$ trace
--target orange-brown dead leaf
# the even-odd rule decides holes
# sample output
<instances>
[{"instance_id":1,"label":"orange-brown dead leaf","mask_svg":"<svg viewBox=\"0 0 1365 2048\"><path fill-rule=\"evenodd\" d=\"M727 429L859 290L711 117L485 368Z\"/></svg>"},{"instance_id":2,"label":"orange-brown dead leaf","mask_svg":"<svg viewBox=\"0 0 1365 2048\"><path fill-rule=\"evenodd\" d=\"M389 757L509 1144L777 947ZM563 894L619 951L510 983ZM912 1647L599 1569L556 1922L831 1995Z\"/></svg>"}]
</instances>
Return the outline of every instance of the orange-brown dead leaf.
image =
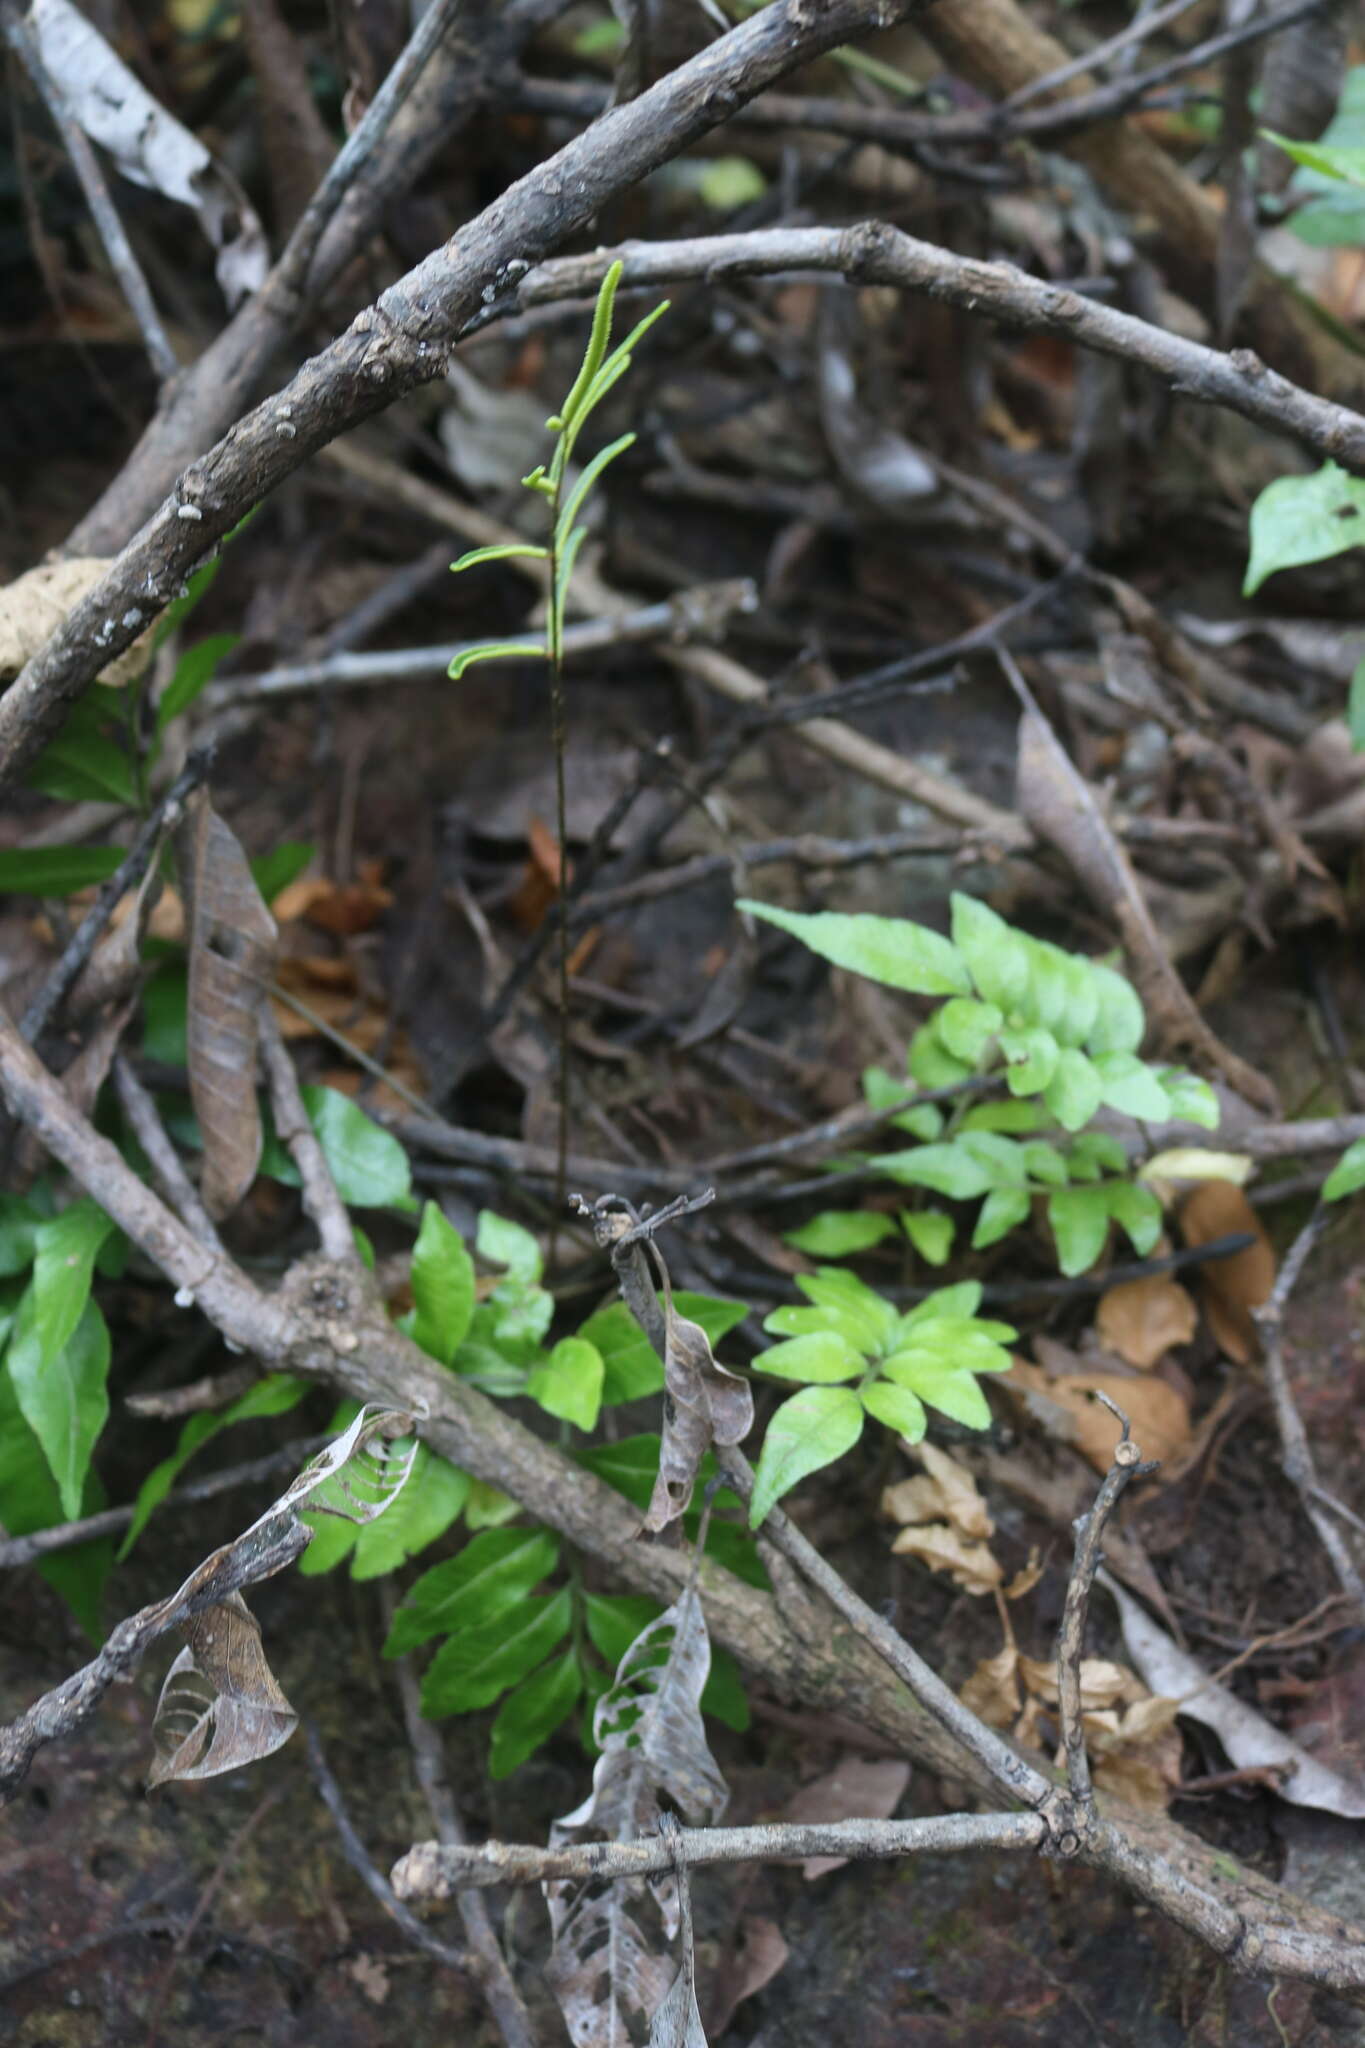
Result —
<instances>
[{"instance_id":1,"label":"orange-brown dead leaf","mask_svg":"<svg viewBox=\"0 0 1365 2048\"><path fill-rule=\"evenodd\" d=\"M999 1383L1012 1394L1056 1441L1074 1445L1099 1472L1108 1472L1121 1431L1118 1420L1091 1394L1105 1392L1129 1419L1132 1435L1145 1458L1165 1461L1182 1450L1190 1434L1190 1411L1182 1396L1162 1380L1149 1376L1086 1371L1053 1377L1026 1360L1016 1359L1013 1369Z\"/></svg>"},{"instance_id":2,"label":"orange-brown dead leaf","mask_svg":"<svg viewBox=\"0 0 1365 2048\"><path fill-rule=\"evenodd\" d=\"M301 920L339 937L353 936L370 929L393 903L392 893L373 876L373 864L366 863L372 877L341 885L322 877L300 878L286 887L273 902L274 915L281 924Z\"/></svg>"},{"instance_id":3,"label":"orange-brown dead leaf","mask_svg":"<svg viewBox=\"0 0 1365 2048\"><path fill-rule=\"evenodd\" d=\"M1228 1182L1214 1179L1197 1187L1181 1208L1179 1220L1186 1243L1195 1247L1232 1234L1251 1233L1255 1243L1228 1258L1210 1261L1199 1271L1203 1304L1215 1338L1226 1355L1238 1363L1247 1364L1256 1352L1256 1331L1251 1311L1268 1300L1275 1281L1275 1257L1269 1241L1243 1190Z\"/></svg>"},{"instance_id":4,"label":"orange-brown dead leaf","mask_svg":"<svg viewBox=\"0 0 1365 2048\"><path fill-rule=\"evenodd\" d=\"M959 1692L962 1703L990 1726L1002 1728L1010 1726L1020 1712L1022 1701L1019 1678L1019 1653L1012 1643L1006 1643L996 1656L980 1661Z\"/></svg>"},{"instance_id":5,"label":"orange-brown dead leaf","mask_svg":"<svg viewBox=\"0 0 1365 2048\"><path fill-rule=\"evenodd\" d=\"M1109 1288L1099 1301L1096 1318L1097 1331L1105 1346L1139 1369L1149 1370L1170 1346L1191 1341L1198 1323L1195 1302L1182 1285L1165 1275L1151 1275Z\"/></svg>"}]
</instances>

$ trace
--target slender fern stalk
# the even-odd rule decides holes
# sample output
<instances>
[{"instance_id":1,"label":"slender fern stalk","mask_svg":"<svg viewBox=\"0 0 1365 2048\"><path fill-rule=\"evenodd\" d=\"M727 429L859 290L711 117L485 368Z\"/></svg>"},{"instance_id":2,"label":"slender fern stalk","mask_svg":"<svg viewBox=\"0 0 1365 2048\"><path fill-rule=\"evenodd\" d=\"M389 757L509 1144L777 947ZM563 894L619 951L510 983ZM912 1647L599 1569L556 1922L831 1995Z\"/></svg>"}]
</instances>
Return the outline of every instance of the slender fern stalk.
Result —
<instances>
[{"instance_id":1,"label":"slender fern stalk","mask_svg":"<svg viewBox=\"0 0 1365 2048\"><path fill-rule=\"evenodd\" d=\"M559 1082L556 1210L562 1214L567 1198L567 1164L570 1115L569 982L569 926L567 888L567 817L565 761L567 718L564 666L564 621L574 568L588 530L580 518L590 494L609 465L635 442L635 435L627 432L599 451L577 475L571 468L574 447L589 416L630 368L633 348L668 307L666 300L647 314L613 350L611 345L614 305L622 268L619 262L609 270L600 287L584 359L562 407L545 424L557 438L549 464L538 466L521 482L547 502L550 529L548 544L510 543L475 549L451 565L456 574L479 564L513 558L542 560L547 564L548 600L543 643L487 643L461 653L451 664L449 674L457 681L473 663L542 657L549 667L556 792L556 827L559 849L557 894L559 1010L558 1031Z\"/></svg>"}]
</instances>

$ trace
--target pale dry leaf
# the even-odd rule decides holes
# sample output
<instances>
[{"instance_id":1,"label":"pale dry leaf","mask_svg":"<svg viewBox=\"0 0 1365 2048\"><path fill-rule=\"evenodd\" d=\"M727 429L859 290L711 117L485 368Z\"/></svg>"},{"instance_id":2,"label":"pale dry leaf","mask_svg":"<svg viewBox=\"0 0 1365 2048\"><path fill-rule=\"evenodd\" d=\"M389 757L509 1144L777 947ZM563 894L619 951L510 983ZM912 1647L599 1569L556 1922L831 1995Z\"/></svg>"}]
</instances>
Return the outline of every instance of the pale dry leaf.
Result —
<instances>
[{"instance_id":1,"label":"pale dry leaf","mask_svg":"<svg viewBox=\"0 0 1365 2048\"><path fill-rule=\"evenodd\" d=\"M1233 1765L1240 1770L1267 1769L1279 1774L1279 1795L1290 1803L1325 1810L1346 1818L1365 1819L1365 1785L1352 1782L1320 1762L1228 1689L1217 1683L1103 1570L1097 1575L1118 1606L1125 1645L1137 1669L1153 1693L1175 1704L1176 1711L1213 1729Z\"/></svg>"},{"instance_id":2,"label":"pale dry leaf","mask_svg":"<svg viewBox=\"0 0 1365 2048\"><path fill-rule=\"evenodd\" d=\"M239 1593L196 1613L183 1625L187 1644L172 1664L158 1701L153 1727L157 1756L148 1779L149 1788L166 1782L208 1778L265 1758L289 1740L298 1718L272 1674L261 1646L260 1627Z\"/></svg>"},{"instance_id":3,"label":"pale dry leaf","mask_svg":"<svg viewBox=\"0 0 1365 2048\"><path fill-rule=\"evenodd\" d=\"M1137 1178L1153 1187L1165 1205L1169 1206L1176 1185L1222 1179L1244 1187L1252 1172L1255 1163L1249 1154L1219 1151L1195 1146L1168 1148L1152 1156L1138 1169Z\"/></svg>"},{"instance_id":4,"label":"pale dry leaf","mask_svg":"<svg viewBox=\"0 0 1365 2048\"><path fill-rule=\"evenodd\" d=\"M235 177L148 92L96 29L69 0L33 0L27 16L44 68L60 88L75 122L112 157L123 176L193 210L216 253L216 276L231 311L264 281L270 254L262 226Z\"/></svg>"},{"instance_id":5,"label":"pale dry leaf","mask_svg":"<svg viewBox=\"0 0 1365 2048\"><path fill-rule=\"evenodd\" d=\"M1013 1643L1006 1643L995 1656L980 1661L960 1690L961 1703L989 1725L1000 1728L1008 1727L1020 1712L1022 1700L1019 1679L1019 1652Z\"/></svg>"},{"instance_id":6,"label":"pale dry leaf","mask_svg":"<svg viewBox=\"0 0 1365 2048\"><path fill-rule=\"evenodd\" d=\"M894 1554L913 1555L934 1571L944 1571L965 1591L975 1596L984 1596L1000 1586L1003 1580L1003 1570L986 1543L967 1540L947 1524L937 1523L904 1528L891 1546Z\"/></svg>"},{"instance_id":7,"label":"pale dry leaf","mask_svg":"<svg viewBox=\"0 0 1365 2048\"><path fill-rule=\"evenodd\" d=\"M1126 1695L1134 1675L1108 1659L1082 1658L1078 1671L1082 1712L1086 1714L1097 1714L1112 1708ZM1037 1660L1022 1655L1019 1660L1019 1675L1027 1691L1050 1706L1058 1703L1057 1659Z\"/></svg>"},{"instance_id":8,"label":"pale dry leaf","mask_svg":"<svg viewBox=\"0 0 1365 2048\"><path fill-rule=\"evenodd\" d=\"M945 1452L926 1441L915 1447L915 1454L925 1466L925 1473L885 1488L881 1503L883 1512L902 1524L945 1520L967 1538L986 1540L994 1533L994 1525L971 1472Z\"/></svg>"},{"instance_id":9,"label":"pale dry leaf","mask_svg":"<svg viewBox=\"0 0 1365 2048\"><path fill-rule=\"evenodd\" d=\"M1121 1433L1120 1422L1092 1394L1105 1392L1129 1419L1132 1435L1145 1459L1168 1461L1184 1447L1190 1435L1190 1409L1180 1394L1161 1380L1141 1373L1126 1378L1114 1373L1084 1371L1053 1378L1028 1361L1017 1359L1010 1373L999 1382L1055 1440L1075 1446L1101 1474L1108 1471Z\"/></svg>"},{"instance_id":10,"label":"pale dry leaf","mask_svg":"<svg viewBox=\"0 0 1365 2048\"><path fill-rule=\"evenodd\" d=\"M275 965L278 931L262 900L240 843L216 813L206 790L200 788L190 798L175 840L182 887L190 915L187 1057L190 1093L205 1147L201 1194L210 1216L217 1220L229 1214L243 1198L256 1174L263 1142L256 1083L259 1020Z\"/></svg>"},{"instance_id":11,"label":"pale dry leaf","mask_svg":"<svg viewBox=\"0 0 1365 2048\"><path fill-rule=\"evenodd\" d=\"M0 591L0 684L14 678L55 633L78 602L102 579L112 564L111 558L74 557L37 565ZM96 681L111 687L123 687L139 675L149 658L150 615L144 632L97 675Z\"/></svg>"},{"instance_id":12,"label":"pale dry leaf","mask_svg":"<svg viewBox=\"0 0 1365 2048\"><path fill-rule=\"evenodd\" d=\"M1024 1597L1035 1588L1042 1578L1045 1568L1036 1546L1031 1548L1028 1563L1018 1571L1003 1590L1003 1597L1008 1602L1014 1602Z\"/></svg>"},{"instance_id":13,"label":"pale dry leaf","mask_svg":"<svg viewBox=\"0 0 1365 2048\"><path fill-rule=\"evenodd\" d=\"M1187 1245L1199 1246L1229 1235L1251 1234L1255 1242L1230 1257L1208 1261L1200 1270L1201 1292L1210 1327L1222 1351L1237 1363L1247 1364L1257 1352L1257 1336L1252 1311L1268 1300L1275 1282L1275 1253L1255 1211L1241 1189L1224 1180L1209 1180L1195 1189L1179 1211L1180 1226Z\"/></svg>"},{"instance_id":14,"label":"pale dry leaf","mask_svg":"<svg viewBox=\"0 0 1365 2048\"><path fill-rule=\"evenodd\" d=\"M1017 783L1019 808L1030 826L1061 853L1096 906L1116 922L1143 1005L1164 1046L1189 1048L1209 1059L1244 1096L1273 1114L1277 1107L1275 1092L1266 1078L1222 1044L1206 1023L1172 965L1127 854L1108 825L1091 790L1036 707L1026 709L1020 725Z\"/></svg>"},{"instance_id":15,"label":"pale dry leaf","mask_svg":"<svg viewBox=\"0 0 1365 2048\"><path fill-rule=\"evenodd\" d=\"M372 2004L379 2005L386 2003L391 1987L388 1971L382 1959L369 1954L362 1954L352 1959L345 1967L348 1973Z\"/></svg>"},{"instance_id":16,"label":"pale dry leaf","mask_svg":"<svg viewBox=\"0 0 1365 2048\"><path fill-rule=\"evenodd\" d=\"M1096 1324L1102 1342L1132 1365L1148 1371L1171 1346L1191 1342L1197 1327L1197 1313L1194 1301L1185 1288L1169 1276L1153 1274L1109 1288L1097 1305Z\"/></svg>"},{"instance_id":17,"label":"pale dry leaf","mask_svg":"<svg viewBox=\"0 0 1365 2048\"><path fill-rule=\"evenodd\" d=\"M801 1787L787 1802L778 1818L791 1824L818 1824L854 1819L890 1819L902 1799L910 1781L910 1765L895 1759L869 1759L850 1754L843 1756L831 1771ZM803 1861L802 1874L808 1881L844 1866L848 1859L840 1856L814 1856Z\"/></svg>"},{"instance_id":18,"label":"pale dry leaf","mask_svg":"<svg viewBox=\"0 0 1365 2048\"><path fill-rule=\"evenodd\" d=\"M695 1954L688 1871L686 1865L680 1862L676 1870L680 1916L680 1967L672 1985L653 2015L647 2048L708 2048L696 1997ZM676 1830L676 1821L669 1824Z\"/></svg>"}]
</instances>

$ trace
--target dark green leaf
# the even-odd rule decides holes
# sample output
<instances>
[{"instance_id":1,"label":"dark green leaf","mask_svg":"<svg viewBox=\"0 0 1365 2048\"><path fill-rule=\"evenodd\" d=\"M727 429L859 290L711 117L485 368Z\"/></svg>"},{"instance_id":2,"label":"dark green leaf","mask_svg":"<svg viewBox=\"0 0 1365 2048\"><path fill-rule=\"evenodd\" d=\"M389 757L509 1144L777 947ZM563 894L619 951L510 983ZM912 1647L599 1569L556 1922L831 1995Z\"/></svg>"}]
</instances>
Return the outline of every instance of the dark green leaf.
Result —
<instances>
[{"instance_id":1,"label":"dark green leaf","mask_svg":"<svg viewBox=\"0 0 1365 2048\"><path fill-rule=\"evenodd\" d=\"M13 1537L28 1534L67 1520L55 1480L41 1448L21 1413L7 1366L0 1364L0 1523ZM39 1571L69 1605L83 1629L95 1642L101 1639L101 1594L112 1560L112 1544L103 1540L78 1546L42 1561ZM81 1514L93 1513L106 1504L94 1472L88 1474L81 1502ZM5 1302L6 1314L13 1312L15 1300Z\"/></svg>"},{"instance_id":2,"label":"dark green leaf","mask_svg":"<svg viewBox=\"0 0 1365 2048\"><path fill-rule=\"evenodd\" d=\"M490 1737L489 1772L494 1781L507 1777L538 1749L572 1712L583 1692L583 1673L573 1648L543 1667L505 1697L494 1720Z\"/></svg>"},{"instance_id":3,"label":"dark green leaf","mask_svg":"<svg viewBox=\"0 0 1365 2048\"><path fill-rule=\"evenodd\" d=\"M311 842L284 841L267 854L249 860L250 871L263 900L268 906L295 880L303 873L315 856L316 846Z\"/></svg>"},{"instance_id":4,"label":"dark green leaf","mask_svg":"<svg viewBox=\"0 0 1365 2048\"><path fill-rule=\"evenodd\" d=\"M386 1575L433 1543L453 1524L468 1501L472 1483L468 1475L425 1445L419 1445L409 1476L397 1498L381 1514L358 1529L352 1553L351 1577L359 1582Z\"/></svg>"},{"instance_id":5,"label":"dark green leaf","mask_svg":"<svg viewBox=\"0 0 1365 2048\"><path fill-rule=\"evenodd\" d=\"M400 1656L436 1635L451 1634L493 1622L513 1609L558 1565L559 1543L544 1530L517 1528L488 1529L472 1537L458 1555L430 1569L417 1580L395 1615L384 1651L386 1657Z\"/></svg>"},{"instance_id":6,"label":"dark green leaf","mask_svg":"<svg viewBox=\"0 0 1365 2048\"><path fill-rule=\"evenodd\" d=\"M421 1693L422 1713L429 1718L471 1711L488 1705L508 1688L518 1683L557 1648L569 1630L572 1618L572 1597L567 1587L556 1595L524 1598L508 1613L450 1637L436 1655L423 1680Z\"/></svg>"},{"instance_id":7,"label":"dark green leaf","mask_svg":"<svg viewBox=\"0 0 1365 2048\"><path fill-rule=\"evenodd\" d=\"M210 636L187 649L180 657L172 678L157 706L157 729L163 732L171 721L190 707L213 677L221 663L239 643L241 636L233 632Z\"/></svg>"},{"instance_id":8,"label":"dark green leaf","mask_svg":"<svg viewBox=\"0 0 1365 2048\"><path fill-rule=\"evenodd\" d=\"M110 801L134 808L138 797L122 728L123 692L95 687L74 704L59 735L38 756L26 779L29 785L63 802Z\"/></svg>"},{"instance_id":9,"label":"dark green leaf","mask_svg":"<svg viewBox=\"0 0 1365 2048\"><path fill-rule=\"evenodd\" d=\"M0 849L0 893L21 893L39 896L64 896L98 884L114 873L125 856L123 849L111 846L42 847Z\"/></svg>"}]
</instances>

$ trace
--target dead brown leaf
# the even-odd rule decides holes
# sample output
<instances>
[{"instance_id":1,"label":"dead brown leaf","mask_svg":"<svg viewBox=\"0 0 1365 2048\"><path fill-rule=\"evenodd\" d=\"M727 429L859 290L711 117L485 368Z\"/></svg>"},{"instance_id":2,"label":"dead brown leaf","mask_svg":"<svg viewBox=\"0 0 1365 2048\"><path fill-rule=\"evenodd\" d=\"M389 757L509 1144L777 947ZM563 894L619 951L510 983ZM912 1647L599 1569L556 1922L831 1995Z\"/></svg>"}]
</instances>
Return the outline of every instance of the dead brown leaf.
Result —
<instances>
[{"instance_id":1,"label":"dead brown leaf","mask_svg":"<svg viewBox=\"0 0 1365 2048\"><path fill-rule=\"evenodd\" d=\"M1011 1372L999 1381L1057 1441L1074 1445L1099 1472L1108 1472L1121 1431L1119 1421L1091 1394L1105 1392L1128 1418L1144 1459L1168 1460L1183 1448L1190 1434L1189 1408L1182 1396L1163 1381L1150 1376L1085 1371L1053 1377L1028 1361L1017 1358Z\"/></svg>"},{"instance_id":2,"label":"dead brown leaf","mask_svg":"<svg viewBox=\"0 0 1365 2048\"><path fill-rule=\"evenodd\" d=\"M1018 807L1038 835L1057 848L1097 907L1116 923L1149 1018L1165 1046L1189 1048L1203 1055L1247 1098L1273 1114L1277 1108L1275 1091L1267 1079L1223 1045L1202 1017L1174 969L1129 859L1106 821L1090 787L1076 769L1040 711L1030 703L1020 723L1018 771Z\"/></svg>"},{"instance_id":3,"label":"dead brown leaf","mask_svg":"<svg viewBox=\"0 0 1365 2048\"><path fill-rule=\"evenodd\" d=\"M710 1981L704 2000L706 2038L716 2040L724 2033L740 2003L764 1989L784 1967L791 1952L776 1923L766 1917L745 1914L733 1939L729 1942Z\"/></svg>"},{"instance_id":4,"label":"dead brown leaf","mask_svg":"<svg viewBox=\"0 0 1365 2048\"><path fill-rule=\"evenodd\" d=\"M1021 1710L1022 1702L1019 1673L1019 1653L1013 1642L1007 1642L996 1655L980 1662L960 1690L961 1702L989 1725L1000 1728L1011 1726Z\"/></svg>"},{"instance_id":5,"label":"dead brown leaf","mask_svg":"<svg viewBox=\"0 0 1365 2048\"><path fill-rule=\"evenodd\" d=\"M885 1488L881 1502L882 1511L903 1525L944 1520L969 1539L989 1540L995 1528L972 1473L945 1452L928 1442L921 1442L914 1451L926 1468L923 1474Z\"/></svg>"},{"instance_id":6,"label":"dead brown leaf","mask_svg":"<svg viewBox=\"0 0 1365 2048\"><path fill-rule=\"evenodd\" d=\"M971 1595L980 1597L993 1591L1003 1583L1004 1571L986 1543L965 1539L954 1529L943 1523L932 1523L904 1528L892 1544L892 1553L916 1556L932 1570L948 1572L954 1582Z\"/></svg>"},{"instance_id":7,"label":"dead brown leaf","mask_svg":"<svg viewBox=\"0 0 1365 2048\"><path fill-rule=\"evenodd\" d=\"M846 1754L832 1770L798 1790L783 1809L780 1819L793 1824L829 1823L849 1819L886 1819L893 1815L910 1781L910 1766L901 1760L874 1760ZM836 1856L809 1857L802 1865L803 1876L809 1880L844 1866L848 1858Z\"/></svg>"},{"instance_id":8,"label":"dead brown leaf","mask_svg":"<svg viewBox=\"0 0 1365 2048\"><path fill-rule=\"evenodd\" d=\"M272 1674L262 1648L260 1626L237 1591L205 1608L184 1623L185 1646L171 1667L159 1699L152 1731L158 1754L148 1779L149 1788L169 1781L204 1778L262 1759L281 1746L292 1733L298 1718Z\"/></svg>"},{"instance_id":9,"label":"dead brown leaf","mask_svg":"<svg viewBox=\"0 0 1365 2048\"><path fill-rule=\"evenodd\" d=\"M258 1022L275 966L277 929L260 896L241 845L214 810L206 789L193 792L175 840L182 890L189 908L188 1069L191 1097L204 1142L201 1194L210 1216L226 1217L243 1197L256 1174L263 1139L256 1088Z\"/></svg>"},{"instance_id":10,"label":"dead brown leaf","mask_svg":"<svg viewBox=\"0 0 1365 2048\"><path fill-rule=\"evenodd\" d=\"M371 929L393 902L393 894L373 875L342 885L322 877L302 877L285 887L273 901L272 909L279 924L302 920L337 937L353 936Z\"/></svg>"},{"instance_id":11,"label":"dead brown leaf","mask_svg":"<svg viewBox=\"0 0 1365 2048\"><path fill-rule=\"evenodd\" d=\"M677 1314L667 1268L652 1239L646 1241L658 1274L663 1305L665 1398L658 1473L643 1528L656 1534L684 1513L690 1502L700 1461L713 1444L727 1446L741 1442L753 1425L753 1395L748 1383L716 1362L708 1338L701 1326Z\"/></svg>"},{"instance_id":12,"label":"dead brown leaf","mask_svg":"<svg viewBox=\"0 0 1365 2048\"><path fill-rule=\"evenodd\" d=\"M1275 1282L1275 1258L1270 1242L1244 1192L1230 1182L1212 1179L1196 1188L1179 1211L1179 1223L1187 1245L1199 1246L1226 1236L1250 1233L1256 1242L1228 1258L1210 1261L1199 1270L1203 1303L1213 1334L1226 1356L1244 1365L1256 1354L1257 1340L1252 1310L1268 1300Z\"/></svg>"},{"instance_id":13,"label":"dead brown leaf","mask_svg":"<svg viewBox=\"0 0 1365 2048\"><path fill-rule=\"evenodd\" d=\"M1165 1275L1149 1275L1135 1281L1119 1284L1107 1290L1098 1303L1096 1325L1103 1343L1129 1363L1144 1370L1150 1369L1170 1346L1190 1342L1198 1324L1194 1300L1180 1283Z\"/></svg>"}]
</instances>

